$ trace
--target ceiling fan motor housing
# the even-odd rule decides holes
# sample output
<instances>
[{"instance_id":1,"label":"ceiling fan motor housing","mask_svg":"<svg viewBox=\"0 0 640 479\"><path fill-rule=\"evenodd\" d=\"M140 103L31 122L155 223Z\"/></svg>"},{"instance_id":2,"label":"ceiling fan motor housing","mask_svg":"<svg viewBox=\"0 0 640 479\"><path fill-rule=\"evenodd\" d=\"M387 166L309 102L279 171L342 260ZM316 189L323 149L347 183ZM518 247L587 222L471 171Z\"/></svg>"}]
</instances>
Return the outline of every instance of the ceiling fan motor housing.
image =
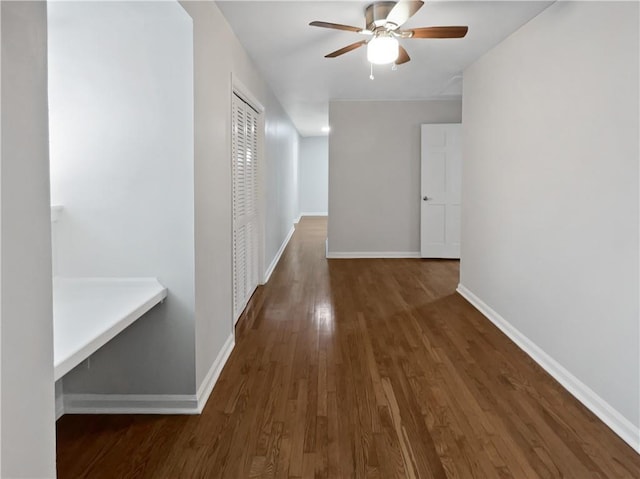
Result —
<instances>
[{"instance_id":1,"label":"ceiling fan motor housing","mask_svg":"<svg viewBox=\"0 0 640 479\"><path fill-rule=\"evenodd\" d=\"M388 15L397 2L391 1L383 1L371 4L366 8L365 13L366 28L371 31L373 31L378 27L384 26L388 23L389 28L393 30L399 27L398 26L386 20Z\"/></svg>"}]
</instances>

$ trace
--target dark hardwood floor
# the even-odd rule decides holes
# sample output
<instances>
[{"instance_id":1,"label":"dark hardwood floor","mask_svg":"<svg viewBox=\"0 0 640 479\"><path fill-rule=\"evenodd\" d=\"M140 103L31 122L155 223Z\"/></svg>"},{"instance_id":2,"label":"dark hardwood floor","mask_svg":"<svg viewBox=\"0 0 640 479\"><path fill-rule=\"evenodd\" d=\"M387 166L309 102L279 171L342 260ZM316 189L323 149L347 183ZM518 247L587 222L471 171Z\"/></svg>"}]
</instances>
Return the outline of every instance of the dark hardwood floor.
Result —
<instances>
[{"instance_id":1,"label":"dark hardwood floor","mask_svg":"<svg viewBox=\"0 0 640 479\"><path fill-rule=\"evenodd\" d=\"M236 346L201 416L64 416L58 423L58 478L229 478L268 477L311 478L365 477L378 478L640 478L640 457L541 369L455 291L458 279L457 261L402 260L325 260L326 220L303 218L269 283L256 292L238 327Z\"/></svg>"}]
</instances>

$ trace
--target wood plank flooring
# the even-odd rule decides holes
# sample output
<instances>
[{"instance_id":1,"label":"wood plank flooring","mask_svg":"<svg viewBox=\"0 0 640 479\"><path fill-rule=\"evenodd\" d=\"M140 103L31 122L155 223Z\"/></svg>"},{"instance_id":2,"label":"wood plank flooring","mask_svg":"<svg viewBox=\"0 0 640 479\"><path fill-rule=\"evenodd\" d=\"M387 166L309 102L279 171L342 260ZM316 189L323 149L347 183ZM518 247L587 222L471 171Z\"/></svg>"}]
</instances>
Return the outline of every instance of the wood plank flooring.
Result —
<instances>
[{"instance_id":1,"label":"wood plank flooring","mask_svg":"<svg viewBox=\"0 0 640 479\"><path fill-rule=\"evenodd\" d=\"M325 260L326 220L303 218L269 283L257 291L239 324L236 346L201 416L64 416L58 423L58 478L150 478L159 479L190 478L476 478L640 478L640 457L523 353L455 291L458 279L457 261L400 260Z\"/></svg>"}]
</instances>

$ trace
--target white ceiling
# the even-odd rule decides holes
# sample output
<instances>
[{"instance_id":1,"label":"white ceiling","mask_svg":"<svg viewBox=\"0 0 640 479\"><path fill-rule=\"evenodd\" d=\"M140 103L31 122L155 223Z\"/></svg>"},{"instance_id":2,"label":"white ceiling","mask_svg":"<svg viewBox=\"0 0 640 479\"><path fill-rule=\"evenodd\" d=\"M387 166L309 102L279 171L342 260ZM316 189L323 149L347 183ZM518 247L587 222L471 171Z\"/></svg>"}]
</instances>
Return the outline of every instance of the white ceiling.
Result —
<instances>
[{"instance_id":1,"label":"white ceiling","mask_svg":"<svg viewBox=\"0 0 640 479\"><path fill-rule=\"evenodd\" d=\"M374 66L375 81L369 80L369 65L366 59L366 46L333 59L326 59L323 55L364 38L355 33L308 26L311 21L318 20L364 27L364 9L372 1L244 1L217 1L232 28L291 118L302 136L322 135L321 128L328 124L328 104L330 100L405 100L443 98L462 95L462 71L490 49L550 5L551 1L476 1L427 0L421 10L408 21L403 28L443 25L469 25L469 32L464 39L410 39L401 41L411 57L411 61L392 72L390 66Z\"/></svg>"}]
</instances>

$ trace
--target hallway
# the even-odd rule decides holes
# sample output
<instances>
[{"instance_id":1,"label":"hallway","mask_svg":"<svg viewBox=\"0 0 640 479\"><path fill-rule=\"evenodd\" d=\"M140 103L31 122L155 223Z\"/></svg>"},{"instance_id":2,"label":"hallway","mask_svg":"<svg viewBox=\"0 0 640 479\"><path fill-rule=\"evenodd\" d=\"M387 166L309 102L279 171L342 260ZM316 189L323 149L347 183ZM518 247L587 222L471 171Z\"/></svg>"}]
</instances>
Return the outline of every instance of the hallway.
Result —
<instances>
[{"instance_id":1,"label":"hallway","mask_svg":"<svg viewBox=\"0 0 640 479\"><path fill-rule=\"evenodd\" d=\"M201 416L65 416L57 422L59 479L138 478L168 479L181 478L310 477L437 478L640 478L640 457L530 359L457 293L458 261L385 259L367 260L325 260L326 218L303 218L268 284L258 289L238 325L236 346Z\"/></svg>"}]
</instances>

